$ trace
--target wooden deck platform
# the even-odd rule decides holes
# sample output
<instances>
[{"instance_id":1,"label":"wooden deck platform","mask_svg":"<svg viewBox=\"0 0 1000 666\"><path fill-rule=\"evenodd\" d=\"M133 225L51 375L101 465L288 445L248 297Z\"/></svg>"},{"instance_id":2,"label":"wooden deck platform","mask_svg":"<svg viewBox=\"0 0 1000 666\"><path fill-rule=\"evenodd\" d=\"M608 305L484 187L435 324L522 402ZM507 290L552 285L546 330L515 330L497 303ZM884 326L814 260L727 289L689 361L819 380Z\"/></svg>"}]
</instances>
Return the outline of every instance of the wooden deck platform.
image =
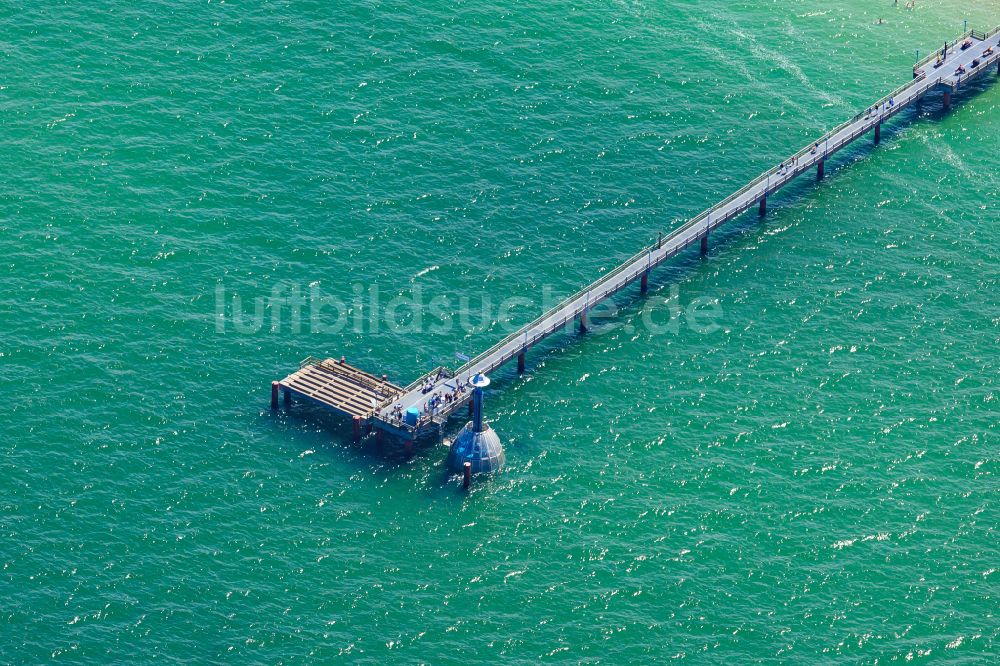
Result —
<instances>
[{"instance_id":1,"label":"wooden deck platform","mask_svg":"<svg viewBox=\"0 0 1000 666\"><path fill-rule=\"evenodd\" d=\"M405 393L404 389L390 382L384 377L378 377L352 366L341 360L329 359L321 360L310 358L302 362L299 370L289 375L278 383L285 391L316 402L341 414L366 420L372 416L380 405L397 399Z\"/></svg>"}]
</instances>

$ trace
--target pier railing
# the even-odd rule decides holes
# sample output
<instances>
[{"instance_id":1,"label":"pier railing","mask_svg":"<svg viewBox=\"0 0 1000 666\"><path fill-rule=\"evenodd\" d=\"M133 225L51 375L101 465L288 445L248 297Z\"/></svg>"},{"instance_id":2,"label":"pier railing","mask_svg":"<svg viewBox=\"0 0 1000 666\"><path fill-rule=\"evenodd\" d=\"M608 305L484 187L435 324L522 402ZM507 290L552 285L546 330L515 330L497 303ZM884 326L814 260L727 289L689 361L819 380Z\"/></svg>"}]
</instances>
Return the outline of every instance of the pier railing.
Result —
<instances>
[{"instance_id":1,"label":"pier railing","mask_svg":"<svg viewBox=\"0 0 1000 666\"><path fill-rule=\"evenodd\" d=\"M647 248L603 276L596 282L564 299L558 304L518 330L464 364L455 372L455 376L461 376L482 363L486 359L495 354L506 346L512 344L524 337L524 348L531 345L569 322L572 317L564 317L552 322L530 338L525 338L525 332L537 328L551 318L561 310L565 309L575 301L586 297L596 289L600 292L601 286L606 284L614 278L624 272L636 261L649 253ZM517 354L513 353L502 359L497 365ZM607 292L592 302L596 303L606 297Z\"/></svg>"},{"instance_id":2,"label":"pier railing","mask_svg":"<svg viewBox=\"0 0 1000 666\"><path fill-rule=\"evenodd\" d=\"M316 365L320 363L322 360L311 356L309 356L299 362L299 368L300 370L308 366Z\"/></svg>"},{"instance_id":3,"label":"pier railing","mask_svg":"<svg viewBox=\"0 0 1000 666\"><path fill-rule=\"evenodd\" d=\"M633 280L697 240L702 235L744 212L762 196L766 196L803 171L824 160L871 129L874 125L893 116L939 83L939 77L929 77L921 68L938 57L939 51L935 51L914 66L914 79L887 94L870 107L835 127L794 154L788 161L770 169L724 199L662 236L657 243L646 247L602 276L595 282L567 297L532 321L504 338L454 371L451 376L461 376L474 370L488 372L509 360L604 299L616 293ZM970 30L948 44L949 51L971 37L984 41L1000 32L999 26L985 34ZM406 390L412 390L441 369L437 369L415 380ZM871 122L859 122L868 118Z\"/></svg>"},{"instance_id":4,"label":"pier railing","mask_svg":"<svg viewBox=\"0 0 1000 666\"><path fill-rule=\"evenodd\" d=\"M703 223L714 226L729 220L731 215L711 221L712 214L758 189L770 194L769 181L774 176L785 175L781 165L770 169L720 202L707 209L671 232L665 240L669 242L674 237ZM794 172L808 168L798 166L802 159L816 156L821 154L824 159L857 137L857 134L839 137L846 129L854 125L866 115L867 111L862 111L829 131L794 154L787 163ZM887 94L871 107L877 109L886 105L892 100L910 92L907 96L899 101L899 107L905 106L911 99L927 92L935 83L931 82L919 88L919 92L913 92L914 81L924 80L927 76L921 75L914 80ZM779 184L780 180L775 180L775 187ZM868 131L867 127L861 131Z\"/></svg>"},{"instance_id":5,"label":"pier railing","mask_svg":"<svg viewBox=\"0 0 1000 666\"><path fill-rule=\"evenodd\" d=\"M646 247L604 275L595 282L567 297L544 313L461 366L454 372L454 376L461 376L501 350L523 338L523 343L498 359L494 366L502 364L539 340L568 323L576 314L556 319L530 337L526 337L525 333L537 328L576 301L586 299L585 306L589 307L620 290L623 285L619 283L612 288L606 286L631 269L633 273L625 282L654 267L651 259L644 268L640 261L701 224L708 230L722 224L752 205L738 208L713 220L711 215L757 189L769 194L768 182L773 176L784 175L780 167L773 167L718 203L667 233L658 243ZM846 129L854 125L866 115L863 110L795 153L789 161L792 171L788 175L806 168L797 166L801 159L815 156L814 149L819 144L818 152L824 159L871 128L866 126L849 135L839 136ZM899 101L900 109L935 85L937 81L929 81L914 92L914 82L925 80L926 74L919 74L915 79L889 93L872 106L877 109L904 95ZM420 385L435 370L416 380L407 390ZM774 186L781 184L776 180Z\"/></svg>"},{"instance_id":6,"label":"pier railing","mask_svg":"<svg viewBox=\"0 0 1000 666\"><path fill-rule=\"evenodd\" d=\"M866 115L867 111L862 111L829 131L817 140L811 142L792 156L787 163L794 173L806 168L797 166L802 159L821 154L824 159L857 137L857 133L846 137L837 137L845 130L854 125ZM764 186L764 193L770 193L769 181L773 176L785 175L782 166L771 168L743 187L720 202L707 209L671 233L671 236L697 226L702 223L714 227L728 220L732 216L727 216L711 221L711 217L714 212L723 209L731 203ZM886 106L889 102L909 92L910 94L899 100L899 106L903 107L914 98L927 92L936 83L932 82L920 88L919 92L913 93L914 82L926 79L926 75L921 74L917 78L887 94L869 108L878 109ZM780 180L775 180L775 186L779 185ZM872 119L877 119L873 114Z\"/></svg>"},{"instance_id":7,"label":"pier railing","mask_svg":"<svg viewBox=\"0 0 1000 666\"><path fill-rule=\"evenodd\" d=\"M657 243L644 248L590 285L567 297L535 319L501 340L457 369L453 375L459 376L473 369L505 347L512 345L520 338L524 338L523 344L506 354L493 365L500 365L519 353L521 348L526 348L569 322L577 313L558 318L530 337L525 337L525 332L534 330L576 301L586 299L585 307L594 305L621 289L622 283L613 288L605 288L616 278L631 269L633 273L625 282L654 267L651 260L644 268L640 261L701 224L708 230L725 222L744 211L747 207L740 207L712 221L712 214L756 190L769 193L768 181L774 176L784 175L780 167L773 167L715 205L703 211L680 226L673 229ZM849 135L839 136L846 129L854 125L865 116L866 111L861 111L794 154L789 162L793 171L787 174L790 179L794 173L808 167L797 167L801 159L815 156L814 149L819 144L818 150L824 159L871 128L866 126ZM928 78L921 73L912 81L892 91L874 104L872 108L879 108L904 95L899 101L900 109L935 85L936 81L929 81L914 92L914 83ZM408 390L420 385L428 375L424 375L413 383ZM781 181L775 180L776 187Z\"/></svg>"}]
</instances>

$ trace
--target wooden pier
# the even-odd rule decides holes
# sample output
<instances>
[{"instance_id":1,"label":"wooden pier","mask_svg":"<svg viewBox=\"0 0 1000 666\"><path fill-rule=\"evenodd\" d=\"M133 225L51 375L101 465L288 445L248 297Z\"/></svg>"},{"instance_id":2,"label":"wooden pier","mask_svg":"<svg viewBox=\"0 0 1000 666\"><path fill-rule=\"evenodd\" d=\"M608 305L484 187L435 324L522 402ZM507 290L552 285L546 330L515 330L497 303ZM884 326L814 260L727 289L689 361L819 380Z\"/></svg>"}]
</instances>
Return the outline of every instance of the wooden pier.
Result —
<instances>
[{"instance_id":1,"label":"wooden pier","mask_svg":"<svg viewBox=\"0 0 1000 666\"><path fill-rule=\"evenodd\" d=\"M835 153L872 131L875 145L881 141L881 125L932 91L943 91L945 109L950 107L952 94L977 77L994 70L1000 75L1000 27L986 33L970 31L915 65L912 80L789 157L730 196L681 225L594 282L453 371L440 367L402 388L338 361L308 359L299 369L272 387L272 406L277 406L277 389L306 398L354 419L356 437L361 424L402 437L409 448L416 437L439 431L441 424L470 401L469 381L476 374L488 374L516 357L519 372L524 372L526 351L553 333L574 324L585 333L590 309L639 280L641 293L646 293L650 271L697 242L703 255L708 251L711 232L757 205L760 215L766 215L768 197L802 174L814 170L818 179L824 178L826 161ZM405 419L406 411L414 409L415 418Z\"/></svg>"},{"instance_id":2,"label":"wooden pier","mask_svg":"<svg viewBox=\"0 0 1000 666\"><path fill-rule=\"evenodd\" d=\"M365 420L371 419L382 405L398 399L406 393L404 389L389 382L384 375L380 378L347 364L344 358L338 360L330 359L322 360L309 358L300 363L300 369L279 382L272 383L272 408L278 408L278 390L284 390L286 404L294 396L312 401L345 416Z\"/></svg>"}]
</instances>

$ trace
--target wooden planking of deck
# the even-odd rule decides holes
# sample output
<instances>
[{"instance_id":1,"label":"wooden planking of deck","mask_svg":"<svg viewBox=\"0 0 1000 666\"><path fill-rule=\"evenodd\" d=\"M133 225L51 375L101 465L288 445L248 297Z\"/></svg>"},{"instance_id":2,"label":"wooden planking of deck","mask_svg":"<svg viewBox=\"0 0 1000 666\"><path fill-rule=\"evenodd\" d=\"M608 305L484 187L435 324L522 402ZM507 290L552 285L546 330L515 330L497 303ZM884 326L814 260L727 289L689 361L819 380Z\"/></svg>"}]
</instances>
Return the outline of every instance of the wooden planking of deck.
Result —
<instances>
[{"instance_id":1,"label":"wooden planking of deck","mask_svg":"<svg viewBox=\"0 0 1000 666\"><path fill-rule=\"evenodd\" d=\"M339 361L332 359L321 360L309 358L302 362L299 369L276 384L289 395L294 395L311 400L348 417L356 417L367 420L373 416L380 405L398 398L404 394L404 389L388 381L349 365L343 359ZM272 407L276 399L272 395Z\"/></svg>"}]
</instances>

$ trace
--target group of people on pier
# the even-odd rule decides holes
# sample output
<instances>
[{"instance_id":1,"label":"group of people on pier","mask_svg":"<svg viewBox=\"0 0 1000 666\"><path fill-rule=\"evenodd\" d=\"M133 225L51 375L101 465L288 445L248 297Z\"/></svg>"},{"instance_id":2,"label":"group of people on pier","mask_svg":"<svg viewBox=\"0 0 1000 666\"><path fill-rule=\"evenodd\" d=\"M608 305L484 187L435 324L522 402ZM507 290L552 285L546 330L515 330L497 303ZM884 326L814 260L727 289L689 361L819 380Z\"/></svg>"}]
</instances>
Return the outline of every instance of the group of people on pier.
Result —
<instances>
[{"instance_id":1,"label":"group of people on pier","mask_svg":"<svg viewBox=\"0 0 1000 666\"><path fill-rule=\"evenodd\" d=\"M779 166L777 171L778 175L785 175L786 169L790 172L793 171L798 162L798 157L793 157L787 163L783 162Z\"/></svg>"},{"instance_id":2,"label":"group of people on pier","mask_svg":"<svg viewBox=\"0 0 1000 666\"><path fill-rule=\"evenodd\" d=\"M392 407L390 411L390 418L399 421L403 421L403 410L401 405L397 404Z\"/></svg>"},{"instance_id":3,"label":"group of people on pier","mask_svg":"<svg viewBox=\"0 0 1000 666\"><path fill-rule=\"evenodd\" d=\"M460 401L468 389L459 378L453 391L439 391L431 396L426 402L424 406L424 414L433 415L452 405L454 403Z\"/></svg>"},{"instance_id":4,"label":"group of people on pier","mask_svg":"<svg viewBox=\"0 0 1000 666\"><path fill-rule=\"evenodd\" d=\"M432 376L428 376L422 385L421 391L424 395L434 390L434 385L442 379L452 376L446 369L441 368Z\"/></svg>"},{"instance_id":5,"label":"group of people on pier","mask_svg":"<svg viewBox=\"0 0 1000 666\"><path fill-rule=\"evenodd\" d=\"M887 102L868 108L866 112L865 120L883 113L891 109L895 106L895 102L894 97L890 97Z\"/></svg>"},{"instance_id":6,"label":"group of people on pier","mask_svg":"<svg viewBox=\"0 0 1000 666\"><path fill-rule=\"evenodd\" d=\"M456 379L454 389L449 391L438 391L432 395L425 402L421 412L421 421L440 412L445 410L455 403L463 401L465 396L468 392L468 385L463 383L461 379ZM421 388L421 392L425 394L433 392L436 382L451 376L448 372L443 369L426 379ZM389 411L389 417L393 420L402 422L404 417L404 410L401 404L396 404Z\"/></svg>"}]
</instances>

